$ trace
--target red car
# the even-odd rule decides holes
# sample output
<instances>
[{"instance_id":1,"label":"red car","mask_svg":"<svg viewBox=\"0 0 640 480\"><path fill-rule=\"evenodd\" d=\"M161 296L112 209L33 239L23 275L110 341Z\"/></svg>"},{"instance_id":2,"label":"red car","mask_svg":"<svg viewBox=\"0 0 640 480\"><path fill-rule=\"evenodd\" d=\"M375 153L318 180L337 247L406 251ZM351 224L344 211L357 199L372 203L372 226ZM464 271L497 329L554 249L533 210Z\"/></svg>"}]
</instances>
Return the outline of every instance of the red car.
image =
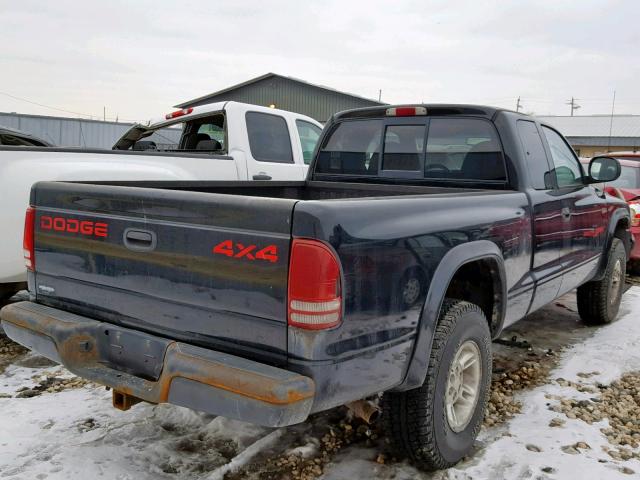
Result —
<instances>
[{"instance_id":1,"label":"red car","mask_svg":"<svg viewBox=\"0 0 640 480\"><path fill-rule=\"evenodd\" d=\"M622 170L620 177L614 181L603 185L606 193L625 199L628 203L631 210L631 231L635 241L630 258L630 265L636 271L640 270L640 152L612 152L605 154L619 160ZM590 159L582 159L580 160L583 164L588 165Z\"/></svg>"}]
</instances>

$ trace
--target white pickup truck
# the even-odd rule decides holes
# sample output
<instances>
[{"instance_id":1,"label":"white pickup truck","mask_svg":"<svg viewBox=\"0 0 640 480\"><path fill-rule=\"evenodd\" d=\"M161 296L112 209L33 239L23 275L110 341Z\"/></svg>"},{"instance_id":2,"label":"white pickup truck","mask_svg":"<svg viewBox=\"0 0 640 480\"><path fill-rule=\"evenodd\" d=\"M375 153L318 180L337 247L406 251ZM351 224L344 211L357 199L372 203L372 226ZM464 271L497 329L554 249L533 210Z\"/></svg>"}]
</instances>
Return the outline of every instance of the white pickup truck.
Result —
<instances>
[{"instance_id":1,"label":"white pickup truck","mask_svg":"<svg viewBox=\"0 0 640 480\"><path fill-rule=\"evenodd\" d=\"M85 181L232 180L304 180L322 125L309 117L291 112L235 102L222 102L172 112L162 118L147 125L135 125L114 145L113 150L18 146L0 146L0 300L10 296L23 287L26 277L22 251L22 238L24 211L28 205L31 186L38 181ZM176 129L182 127L178 143L172 145L171 138L161 135L168 128ZM162 144L164 137L169 143Z\"/></svg>"}]
</instances>

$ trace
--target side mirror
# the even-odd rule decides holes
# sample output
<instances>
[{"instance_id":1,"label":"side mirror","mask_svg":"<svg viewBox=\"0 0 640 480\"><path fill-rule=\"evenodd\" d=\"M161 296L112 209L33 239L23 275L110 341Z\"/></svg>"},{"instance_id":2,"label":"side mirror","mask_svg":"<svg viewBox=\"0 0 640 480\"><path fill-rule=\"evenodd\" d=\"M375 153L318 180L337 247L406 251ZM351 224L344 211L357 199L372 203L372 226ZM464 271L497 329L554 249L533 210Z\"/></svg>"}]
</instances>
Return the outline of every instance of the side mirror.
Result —
<instances>
[{"instance_id":1,"label":"side mirror","mask_svg":"<svg viewBox=\"0 0 640 480\"><path fill-rule=\"evenodd\" d=\"M588 170L589 176L589 183L602 183L611 182L619 178L621 171L621 166L616 158L605 156L594 157L590 162Z\"/></svg>"}]
</instances>

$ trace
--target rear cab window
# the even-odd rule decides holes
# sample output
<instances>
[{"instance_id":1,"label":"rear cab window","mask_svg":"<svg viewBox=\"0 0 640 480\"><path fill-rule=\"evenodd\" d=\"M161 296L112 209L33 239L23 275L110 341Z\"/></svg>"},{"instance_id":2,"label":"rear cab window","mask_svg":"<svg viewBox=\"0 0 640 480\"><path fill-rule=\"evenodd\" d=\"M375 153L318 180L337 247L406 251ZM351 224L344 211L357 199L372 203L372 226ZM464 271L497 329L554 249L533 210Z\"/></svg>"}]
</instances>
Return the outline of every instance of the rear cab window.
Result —
<instances>
[{"instance_id":1,"label":"rear cab window","mask_svg":"<svg viewBox=\"0 0 640 480\"><path fill-rule=\"evenodd\" d=\"M225 114L219 114L198 118L184 122L182 138L180 138L180 150L222 153L226 152Z\"/></svg>"},{"instance_id":2,"label":"rear cab window","mask_svg":"<svg viewBox=\"0 0 640 480\"><path fill-rule=\"evenodd\" d=\"M134 150L154 150L168 152L183 152L225 154L227 150L226 117L223 111L175 123L146 132L129 147Z\"/></svg>"},{"instance_id":3,"label":"rear cab window","mask_svg":"<svg viewBox=\"0 0 640 480\"><path fill-rule=\"evenodd\" d=\"M501 146L496 130L492 123L482 119L460 118L435 118L430 121L426 153L425 177L432 178L490 181L506 181L507 177Z\"/></svg>"},{"instance_id":4,"label":"rear cab window","mask_svg":"<svg viewBox=\"0 0 640 480\"><path fill-rule=\"evenodd\" d=\"M500 140L493 124L486 119L463 117L406 117L399 119L365 119L345 120L336 124L325 138L319 150L315 173L333 175L366 176L378 176L387 179L407 179L420 180L424 183L464 183L470 181L505 184L507 180L506 170Z\"/></svg>"},{"instance_id":5,"label":"rear cab window","mask_svg":"<svg viewBox=\"0 0 640 480\"><path fill-rule=\"evenodd\" d=\"M15 135L7 134L0 134L0 145L13 146L33 146L40 147L45 145L35 140Z\"/></svg>"}]
</instances>

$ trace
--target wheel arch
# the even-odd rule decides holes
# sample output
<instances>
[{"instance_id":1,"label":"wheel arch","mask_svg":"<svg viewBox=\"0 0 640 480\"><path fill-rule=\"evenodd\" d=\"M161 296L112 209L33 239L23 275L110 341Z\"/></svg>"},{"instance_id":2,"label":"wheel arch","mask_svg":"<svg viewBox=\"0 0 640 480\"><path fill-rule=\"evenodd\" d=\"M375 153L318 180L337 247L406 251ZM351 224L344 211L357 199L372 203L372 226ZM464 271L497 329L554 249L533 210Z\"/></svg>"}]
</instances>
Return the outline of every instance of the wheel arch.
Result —
<instances>
[{"instance_id":1,"label":"wheel arch","mask_svg":"<svg viewBox=\"0 0 640 480\"><path fill-rule=\"evenodd\" d=\"M628 261L633 243L633 238L630 229L631 222L628 210L621 208L617 208L612 214L607 227L607 235L601 259L595 276L591 280L597 281L602 279L605 275L609 251L614 238L619 238L624 244Z\"/></svg>"},{"instance_id":2,"label":"wheel arch","mask_svg":"<svg viewBox=\"0 0 640 480\"><path fill-rule=\"evenodd\" d=\"M468 268L482 265L483 275L489 270L492 283L490 308L489 304L479 305L487 315L491 332L493 337L497 336L501 330L505 318L507 297L504 261L501 251L496 244L488 240L479 240L456 246L447 252L441 260L433 274L422 310L416 333L416 337L404 380L395 390L404 390L418 387L423 383L427 372L430 353L435 329L444 300L459 277L466 281Z\"/></svg>"}]
</instances>

